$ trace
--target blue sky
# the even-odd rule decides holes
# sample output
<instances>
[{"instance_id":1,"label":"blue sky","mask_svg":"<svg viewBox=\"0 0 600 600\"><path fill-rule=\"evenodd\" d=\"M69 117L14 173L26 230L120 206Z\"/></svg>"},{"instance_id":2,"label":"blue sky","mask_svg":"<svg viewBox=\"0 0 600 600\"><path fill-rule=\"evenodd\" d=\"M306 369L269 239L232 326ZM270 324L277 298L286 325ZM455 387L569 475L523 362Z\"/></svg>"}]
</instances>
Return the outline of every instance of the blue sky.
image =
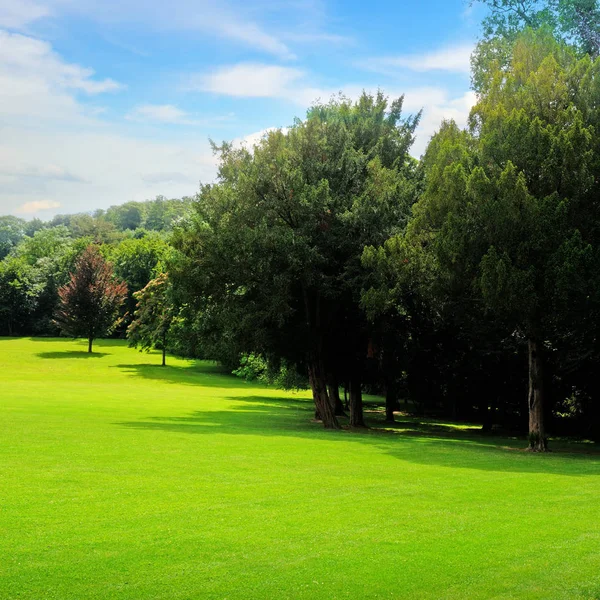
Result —
<instances>
[{"instance_id":1,"label":"blue sky","mask_svg":"<svg viewBox=\"0 0 600 600\"><path fill-rule=\"evenodd\" d=\"M287 126L318 98L325 100L340 91L351 97L380 88L393 97L404 94L407 113L425 110L413 153L418 157L443 118L454 118L463 125L475 97L469 90L469 55L477 38L481 8L470 9L465 0L394 1L364 2L332 0L232 0L217 2L197 0L0 0L0 212L47 219L54 214L87 211L132 200L143 200L162 194L172 198L196 193L199 183L213 180L216 166L207 139L230 140L250 144L269 128Z\"/></svg>"}]
</instances>

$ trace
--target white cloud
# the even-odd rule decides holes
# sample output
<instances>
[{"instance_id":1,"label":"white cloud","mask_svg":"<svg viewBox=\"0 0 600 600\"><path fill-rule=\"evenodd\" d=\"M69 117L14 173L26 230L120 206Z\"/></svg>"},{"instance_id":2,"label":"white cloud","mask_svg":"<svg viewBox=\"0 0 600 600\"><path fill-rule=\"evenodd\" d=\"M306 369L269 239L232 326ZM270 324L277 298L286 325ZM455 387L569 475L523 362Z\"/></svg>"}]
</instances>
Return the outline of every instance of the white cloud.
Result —
<instances>
[{"instance_id":1,"label":"white cloud","mask_svg":"<svg viewBox=\"0 0 600 600\"><path fill-rule=\"evenodd\" d=\"M34 215L42 211L45 211L58 208L62 205L59 202L50 200L42 200L38 201L33 201L27 202L18 207L14 212L18 214L30 215Z\"/></svg>"},{"instance_id":2,"label":"white cloud","mask_svg":"<svg viewBox=\"0 0 600 600\"><path fill-rule=\"evenodd\" d=\"M94 73L93 69L85 68L75 64L65 62L55 53L47 42L32 37L0 30L0 68L5 75L22 76L43 78L45 82L57 87L77 90L92 95L116 90L123 86L110 79L105 79L100 81L92 79Z\"/></svg>"},{"instance_id":3,"label":"white cloud","mask_svg":"<svg viewBox=\"0 0 600 600\"><path fill-rule=\"evenodd\" d=\"M451 97L447 96L441 101L425 105L421 122L417 130L417 135L415 143L412 150L412 154L417 157L423 154L431 137L439 128L443 120L453 119L459 127L465 127L468 121L468 117L471 109L475 104L477 100L476 93L469 91L458 97Z\"/></svg>"},{"instance_id":4,"label":"white cloud","mask_svg":"<svg viewBox=\"0 0 600 600\"><path fill-rule=\"evenodd\" d=\"M291 41L303 44L322 44L346 46L349 45L354 45L356 42L354 38L348 36L323 32L291 32L285 34L285 39Z\"/></svg>"},{"instance_id":5,"label":"white cloud","mask_svg":"<svg viewBox=\"0 0 600 600\"><path fill-rule=\"evenodd\" d=\"M163 194L169 197L192 195L198 191L199 181L213 181L216 171L216 161L207 141L154 141L123 134L115 127L96 128L86 127L76 130L45 128L27 131L18 126L4 128L0 143L0 178L2 193L0 197L0 214L15 212L25 203L37 202L49 199L60 201L62 210L66 212L86 211L132 200L140 201ZM23 177L19 171L12 171L5 158L11 156L13 163L35 165L42 169L51 155L57 163L68 165L68 170L74 177L69 179Z\"/></svg>"},{"instance_id":6,"label":"white cloud","mask_svg":"<svg viewBox=\"0 0 600 600\"><path fill-rule=\"evenodd\" d=\"M214 158L207 140L177 141L154 141L124 133L122 125L116 126L98 117L98 111L86 107L78 97L114 89L112 80L94 80L92 70L66 62L54 52L50 44L25 35L13 34L0 30L0 164L0 214L50 215L58 208L66 212L88 210L130 200L144 200L162 193L171 197L195 194L199 180L212 181L216 170ZM162 116L174 116L173 112L163 111ZM171 174L167 177L157 177L156 173Z\"/></svg>"},{"instance_id":7,"label":"white cloud","mask_svg":"<svg viewBox=\"0 0 600 600\"><path fill-rule=\"evenodd\" d=\"M125 117L127 120L150 124L182 125L193 126L207 126L216 127L232 121L235 116L233 113L217 116L205 118L198 118L194 115L174 105L167 104L163 105L145 104L134 107Z\"/></svg>"},{"instance_id":8,"label":"white cloud","mask_svg":"<svg viewBox=\"0 0 600 600\"><path fill-rule=\"evenodd\" d=\"M285 59L292 59L296 58L295 56L284 43L274 36L270 35L254 23L245 23L224 17L226 20L213 24L215 31L226 37L242 42L248 45Z\"/></svg>"},{"instance_id":9,"label":"white cloud","mask_svg":"<svg viewBox=\"0 0 600 600\"><path fill-rule=\"evenodd\" d=\"M0 27L12 29L22 29L31 23L37 20L50 15L51 13L50 9L46 6L30 0L3 0L0 3Z\"/></svg>"},{"instance_id":10,"label":"white cloud","mask_svg":"<svg viewBox=\"0 0 600 600\"><path fill-rule=\"evenodd\" d=\"M243 137L233 139L231 143L235 146L248 148L250 150L256 145L271 132L279 130L286 134L289 128L285 127L281 128L273 127L269 127L259 131L249 134Z\"/></svg>"},{"instance_id":11,"label":"white cloud","mask_svg":"<svg viewBox=\"0 0 600 600\"><path fill-rule=\"evenodd\" d=\"M178 124L190 124L189 114L173 105L142 105L136 107L125 117L131 120L155 121L163 123Z\"/></svg>"},{"instance_id":12,"label":"white cloud","mask_svg":"<svg viewBox=\"0 0 600 600\"><path fill-rule=\"evenodd\" d=\"M0 176L23 179L32 179L52 181L66 181L82 183L86 181L64 168L55 164L22 165L16 164L10 160L10 156L4 157L0 154Z\"/></svg>"},{"instance_id":13,"label":"white cloud","mask_svg":"<svg viewBox=\"0 0 600 600\"><path fill-rule=\"evenodd\" d=\"M395 56L376 57L357 62L359 66L365 69L386 74L393 74L403 69L418 72L441 71L465 74L470 73L470 57L473 50L473 43L451 46L420 54L414 54Z\"/></svg>"},{"instance_id":14,"label":"white cloud","mask_svg":"<svg viewBox=\"0 0 600 600\"><path fill-rule=\"evenodd\" d=\"M356 84L352 85L345 85L340 88L322 88L309 85L306 74L296 69L255 64L253 65L243 64L224 68L208 76L197 78L198 89L235 97L266 97L285 100L305 109L317 101L325 102L339 94L354 100L358 99L364 90L375 95L378 90ZM473 91L452 96L445 88L432 86L403 89L386 88L385 92L391 100L404 95L404 114L413 114L423 110L421 121L416 133L416 140L412 150L413 155L420 156L424 151L429 140L444 119L453 119L462 127L466 125L470 110L477 100ZM234 143L243 143L251 147L272 128L269 128L246 137L235 139Z\"/></svg>"},{"instance_id":15,"label":"white cloud","mask_svg":"<svg viewBox=\"0 0 600 600\"><path fill-rule=\"evenodd\" d=\"M0 117L22 117L30 120L34 118L59 119L67 119L72 122L86 118L86 110L75 100L74 93L83 93L87 95L94 95L119 89L120 85L111 79L97 80L93 78L94 70L75 64L65 62L56 54L48 43L25 35L0 31Z\"/></svg>"},{"instance_id":16,"label":"white cloud","mask_svg":"<svg viewBox=\"0 0 600 600\"><path fill-rule=\"evenodd\" d=\"M224 95L238 97L285 98L289 97L291 85L296 82L304 76L303 71L294 68L255 63L243 63L221 68L209 74L196 76L191 79L189 87L193 89Z\"/></svg>"},{"instance_id":17,"label":"white cloud","mask_svg":"<svg viewBox=\"0 0 600 600\"><path fill-rule=\"evenodd\" d=\"M44 0L44 5L56 15L74 14L86 17L105 24L121 24L142 26L146 29L162 32L185 31L197 31L214 37L227 39L283 59L292 59L296 57L279 36L268 32L248 14L250 9L242 4L233 6L230 2L209 0L173 0L169 2L146 0ZM17 4L21 0L1 0Z\"/></svg>"}]
</instances>

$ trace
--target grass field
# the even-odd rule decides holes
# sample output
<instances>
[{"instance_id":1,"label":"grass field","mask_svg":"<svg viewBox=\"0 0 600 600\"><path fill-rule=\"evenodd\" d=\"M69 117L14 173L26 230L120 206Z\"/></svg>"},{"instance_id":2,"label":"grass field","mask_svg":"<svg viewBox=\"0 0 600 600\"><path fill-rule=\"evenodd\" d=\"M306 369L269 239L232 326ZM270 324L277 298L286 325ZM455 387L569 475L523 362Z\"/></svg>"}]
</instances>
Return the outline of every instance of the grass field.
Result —
<instances>
[{"instance_id":1,"label":"grass field","mask_svg":"<svg viewBox=\"0 0 600 600\"><path fill-rule=\"evenodd\" d=\"M521 452L524 441L484 437L472 431L407 419L393 432L326 432L310 420L312 408L307 394L285 393L225 376L213 365L172 359L166 369L158 367L159 356L138 353L117 342L98 342L90 358L84 344L72 341L0 339L0 599L246 599L317 598L543 599L600 598L600 455L572 446L545 456Z\"/></svg>"}]
</instances>

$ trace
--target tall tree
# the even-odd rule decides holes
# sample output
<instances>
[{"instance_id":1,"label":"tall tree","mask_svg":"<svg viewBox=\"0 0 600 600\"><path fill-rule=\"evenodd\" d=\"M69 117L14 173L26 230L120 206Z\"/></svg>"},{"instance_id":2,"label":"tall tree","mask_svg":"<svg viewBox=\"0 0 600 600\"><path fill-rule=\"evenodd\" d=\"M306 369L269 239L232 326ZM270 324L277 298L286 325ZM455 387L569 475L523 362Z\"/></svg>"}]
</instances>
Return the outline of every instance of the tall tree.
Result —
<instances>
[{"instance_id":1,"label":"tall tree","mask_svg":"<svg viewBox=\"0 0 600 600\"><path fill-rule=\"evenodd\" d=\"M220 148L221 160L218 185L204 186L196 204L196 214L182 226L174 238L184 260L170 270L179 288L187 288L187 304L196 303L200 315L223 328L220 335L234 340L246 351L283 358L293 364L306 364L318 415L326 427L339 427L327 386L332 370L341 382L353 377L350 425L363 426L360 378L368 347L368 323L360 307L362 267L361 256L365 244L382 243L399 224L405 221L414 198L414 161L408 154L419 117L401 118L402 98L389 103L383 95L371 96L364 94L356 103L340 97L310 110L305 121L299 121L286 132L271 132L251 152L226 145Z\"/></svg>"},{"instance_id":2,"label":"tall tree","mask_svg":"<svg viewBox=\"0 0 600 600\"><path fill-rule=\"evenodd\" d=\"M577 49L580 54L588 55L594 60L600 53L600 0L471 0L471 4L480 3L486 6L489 11L482 24L482 36L471 58L472 68L472 83L476 91L485 92L490 87L490 73L509 68L515 40L527 29L543 30L555 38ZM538 50L549 54L552 50L547 46L543 49L540 45Z\"/></svg>"},{"instance_id":3,"label":"tall tree","mask_svg":"<svg viewBox=\"0 0 600 600\"><path fill-rule=\"evenodd\" d=\"M130 346L138 347L142 350L158 349L162 350L162 366L166 366L166 352L169 334L174 316L174 309L170 296L170 284L166 274L162 274L152 280L141 290L133 294L137 302L137 306L132 323L128 326L127 335L130 341Z\"/></svg>"},{"instance_id":4,"label":"tall tree","mask_svg":"<svg viewBox=\"0 0 600 600\"><path fill-rule=\"evenodd\" d=\"M55 314L55 320L63 332L74 337L85 337L88 341L88 353L92 352L93 339L110 332L117 324L119 309L127 295L127 283L116 280L111 265L106 262L96 246L89 246L79 258L68 283L59 289L60 304Z\"/></svg>"},{"instance_id":5,"label":"tall tree","mask_svg":"<svg viewBox=\"0 0 600 600\"><path fill-rule=\"evenodd\" d=\"M545 33L527 31L516 40L509 68L490 73L491 84L471 113L471 135L459 131L454 124L446 124L432 142L426 156L427 182L426 192L415 207L414 218L408 229L409 238L429 255L436 274L436 286L443 285L446 293L471 298L527 343L529 360L529 428L531 449L546 450L545 413L545 355L548 342L555 340L569 310L587 305L595 281L593 248L597 241L595 187L599 175L594 130L585 104L572 99L598 95L594 79L580 76L598 67L587 58L579 59ZM588 81L588 93L581 91L581 81Z\"/></svg>"}]
</instances>

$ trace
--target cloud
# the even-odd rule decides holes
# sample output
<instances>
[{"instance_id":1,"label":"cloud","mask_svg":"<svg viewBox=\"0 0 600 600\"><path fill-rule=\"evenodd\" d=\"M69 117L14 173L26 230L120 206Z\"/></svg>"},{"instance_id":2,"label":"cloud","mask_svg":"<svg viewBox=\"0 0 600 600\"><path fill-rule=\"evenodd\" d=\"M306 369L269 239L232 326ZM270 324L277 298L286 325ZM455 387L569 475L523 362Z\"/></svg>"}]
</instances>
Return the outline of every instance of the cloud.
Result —
<instances>
[{"instance_id":1,"label":"cloud","mask_svg":"<svg viewBox=\"0 0 600 600\"><path fill-rule=\"evenodd\" d=\"M142 176L142 181L152 184L162 184L181 183L188 184L193 183L197 184L197 180L192 177L183 173L178 172L164 173L159 172L157 173L150 173Z\"/></svg>"},{"instance_id":2,"label":"cloud","mask_svg":"<svg viewBox=\"0 0 600 600\"><path fill-rule=\"evenodd\" d=\"M142 136L100 117L101 112L83 103L81 98L115 89L110 80L94 78L92 70L66 61L54 51L51 45L27 35L10 33L0 30L0 176L0 213L34 215L41 211L47 216L60 207L61 211L76 212L132 200L142 200L162 194L172 197L192 195L198 190L198 180L212 181L216 172L215 160L206 138L186 140L162 135L160 140L149 140L147 134ZM181 173L178 177L151 177L158 173Z\"/></svg>"},{"instance_id":3,"label":"cloud","mask_svg":"<svg viewBox=\"0 0 600 600\"><path fill-rule=\"evenodd\" d=\"M232 20L219 22L215 29L220 34L248 45L288 60L297 58L282 41L262 30L259 26L254 23L245 23L230 19Z\"/></svg>"},{"instance_id":4,"label":"cloud","mask_svg":"<svg viewBox=\"0 0 600 600\"><path fill-rule=\"evenodd\" d=\"M53 164L27 165L29 166L16 165L12 166L4 161L0 165L0 176L22 179L35 179L51 181L60 181L84 183L84 179L72 173L60 166Z\"/></svg>"},{"instance_id":5,"label":"cloud","mask_svg":"<svg viewBox=\"0 0 600 600\"><path fill-rule=\"evenodd\" d=\"M293 53L278 35L270 33L250 16L251 8L243 4L233 6L231 2L207 0L173 0L169 2L162 2L147 0L104 0L100 2L96 0L45 0L44 5L56 15L73 15L82 16L104 24L123 24L160 32L187 31L198 31L211 36L230 40L251 48L288 60L296 58ZM1 0L16 4L22 0ZM25 22L25 18L19 20Z\"/></svg>"},{"instance_id":6,"label":"cloud","mask_svg":"<svg viewBox=\"0 0 600 600\"><path fill-rule=\"evenodd\" d=\"M42 211L45 211L58 208L62 205L59 202L50 200L41 200L39 201L33 201L27 202L18 207L15 211L17 214L34 215Z\"/></svg>"},{"instance_id":7,"label":"cloud","mask_svg":"<svg viewBox=\"0 0 600 600\"><path fill-rule=\"evenodd\" d=\"M426 53L395 56L376 57L360 61L356 64L364 69L390 75L404 69L417 72L444 71L454 73L468 74L470 70L470 59L473 49L473 44L469 43L439 49Z\"/></svg>"},{"instance_id":8,"label":"cloud","mask_svg":"<svg viewBox=\"0 0 600 600\"><path fill-rule=\"evenodd\" d=\"M22 29L31 23L44 17L50 16L51 12L47 6L28 0L3 0L0 4L0 27L11 29Z\"/></svg>"},{"instance_id":9,"label":"cloud","mask_svg":"<svg viewBox=\"0 0 600 600\"><path fill-rule=\"evenodd\" d=\"M25 35L0 30L0 117L13 119L19 117L29 120L36 118L67 120L73 125L89 116L85 107L77 102L75 94L90 96L121 89L121 85L111 79L94 80L94 70L75 64L66 62L54 52L50 44L44 41Z\"/></svg>"},{"instance_id":10,"label":"cloud","mask_svg":"<svg viewBox=\"0 0 600 600\"><path fill-rule=\"evenodd\" d=\"M7 155L17 162L38 165L40 169L46 164L49 156L61 164L68 165L69 172L76 175L79 181L60 179L39 179L19 180L10 185L10 179L1 174L0 213L15 212L25 203L50 199L59 201L64 212L80 212L133 200L140 201L162 194L169 197L192 196L198 191L200 181L212 182L216 174L216 160L206 139L187 141L179 139L156 141L124 134L118 126L108 126L101 128L84 127L75 129L53 128L38 128L26 132L19 126L5 127L0 142L0 171L7 171L4 167Z\"/></svg>"},{"instance_id":11,"label":"cloud","mask_svg":"<svg viewBox=\"0 0 600 600\"><path fill-rule=\"evenodd\" d=\"M254 146L259 144L261 140L271 132L279 130L286 134L289 128L285 127L281 128L273 127L269 127L264 129L254 132L243 137L236 138L232 140L232 145L239 147L247 147L250 151Z\"/></svg>"},{"instance_id":12,"label":"cloud","mask_svg":"<svg viewBox=\"0 0 600 600\"><path fill-rule=\"evenodd\" d=\"M3 75L32 79L36 77L53 86L81 91L91 95L117 90L121 88L120 84L111 79L98 80L92 79L95 70L70 63L66 63L55 53L47 42L32 37L0 30L0 68Z\"/></svg>"},{"instance_id":13,"label":"cloud","mask_svg":"<svg viewBox=\"0 0 600 600\"><path fill-rule=\"evenodd\" d=\"M326 102L331 98L339 94L356 101L363 92L376 94L378 90L356 84L345 85L338 88L323 88L309 85L306 74L296 69L255 64L226 67L205 78L199 77L199 89L225 95L236 97L267 97L286 100L305 110L317 101ZM385 92L391 100L404 95L403 107L405 114L415 114L422 110L422 118L416 133L416 140L411 153L418 157L423 153L429 140L444 119L454 119L460 127L466 126L469 113L476 100L475 92L466 91L452 94L446 89L435 85L403 89L386 88ZM274 128L268 128L246 137L234 139L234 143L252 146Z\"/></svg>"},{"instance_id":14,"label":"cloud","mask_svg":"<svg viewBox=\"0 0 600 600\"><path fill-rule=\"evenodd\" d=\"M255 63L241 63L233 66L223 67L207 75L198 75L191 78L189 84L190 89L211 92L217 94L236 97L270 98L284 98L289 97L289 91L292 85L304 76L303 71L295 68Z\"/></svg>"},{"instance_id":15,"label":"cloud","mask_svg":"<svg viewBox=\"0 0 600 600\"><path fill-rule=\"evenodd\" d=\"M447 96L441 101L425 105L421 122L417 130L417 135L415 143L412 149L412 154L417 157L422 155L425 151L431 137L439 128L442 121L451 119L455 121L459 127L466 127L470 111L477 101L477 96L473 91L469 91L457 97L451 97Z\"/></svg>"},{"instance_id":16,"label":"cloud","mask_svg":"<svg viewBox=\"0 0 600 600\"><path fill-rule=\"evenodd\" d=\"M188 113L180 109L173 105L141 105L136 107L125 117L131 120L153 121L162 123L179 124L190 124Z\"/></svg>"},{"instance_id":17,"label":"cloud","mask_svg":"<svg viewBox=\"0 0 600 600\"><path fill-rule=\"evenodd\" d=\"M226 123L231 122L235 115L233 113L201 119L197 118L189 112L185 111L174 105L167 104L161 105L146 104L134 107L125 117L127 120L151 124L181 125L194 126L220 126Z\"/></svg>"},{"instance_id":18,"label":"cloud","mask_svg":"<svg viewBox=\"0 0 600 600\"><path fill-rule=\"evenodd\" d=\"M318 44L339 45L343 46L352 45L356 43L355 39L349 36L328 33L326 32L291 32L285 34L285 39L291 41L303 44Z\"/></svg>"}]
</instances>

